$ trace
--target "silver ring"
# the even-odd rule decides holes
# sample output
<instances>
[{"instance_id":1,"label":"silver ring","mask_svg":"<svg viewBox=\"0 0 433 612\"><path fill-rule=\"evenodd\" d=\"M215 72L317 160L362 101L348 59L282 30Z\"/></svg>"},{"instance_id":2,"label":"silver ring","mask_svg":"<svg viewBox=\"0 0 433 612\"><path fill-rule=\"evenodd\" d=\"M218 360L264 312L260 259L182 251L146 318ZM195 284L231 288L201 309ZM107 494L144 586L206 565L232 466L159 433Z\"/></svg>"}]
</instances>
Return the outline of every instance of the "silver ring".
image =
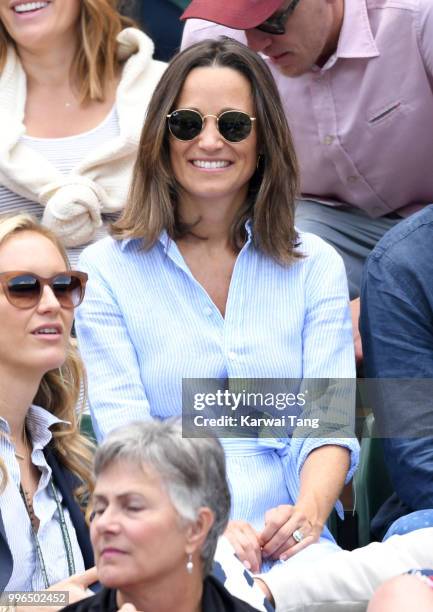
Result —
<instances>
[{"instance_id":1,"label":"silver ring","mask_svg":"<svg viewBox=\"0 0 433 612\"><path fill-rule=\"evenodd\" d=\"M293 533L292 536L294 540L298 543L299 543L304 539L304 535L300 529L296 529Z\"/></svg>"}]
</instances>

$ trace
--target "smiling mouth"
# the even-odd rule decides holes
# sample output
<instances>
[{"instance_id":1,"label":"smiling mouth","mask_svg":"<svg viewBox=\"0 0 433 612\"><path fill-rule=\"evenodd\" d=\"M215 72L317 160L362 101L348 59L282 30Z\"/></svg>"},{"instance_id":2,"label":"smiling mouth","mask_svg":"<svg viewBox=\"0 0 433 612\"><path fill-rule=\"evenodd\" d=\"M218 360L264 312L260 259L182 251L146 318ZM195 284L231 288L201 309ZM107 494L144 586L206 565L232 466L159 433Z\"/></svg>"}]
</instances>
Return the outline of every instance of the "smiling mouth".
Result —
<instances>
[{"instance_id":1,"label":"smiling mouth","mask_svg":"<svg viewBox=\"0 0 433 612\"><path fill-rule=\"evenodd\" d=\"M220 169L228 167L232 162L225 160L217 160L213 161L205 160L192 160L192 165L199 168L204 169Z\"/></svg>"},{"instance_id":2,"label":"smiling mouth","mask_svg":"<svg viewBox=\"0 0 433 612\"><path fill-rule=\"evenodd\" d=\"M47 7L51 3L47 2L29 2L25 3L19 4L13 7L13 11L18 14L34 13L39 11Z\"/></svg>"}]
</instances>

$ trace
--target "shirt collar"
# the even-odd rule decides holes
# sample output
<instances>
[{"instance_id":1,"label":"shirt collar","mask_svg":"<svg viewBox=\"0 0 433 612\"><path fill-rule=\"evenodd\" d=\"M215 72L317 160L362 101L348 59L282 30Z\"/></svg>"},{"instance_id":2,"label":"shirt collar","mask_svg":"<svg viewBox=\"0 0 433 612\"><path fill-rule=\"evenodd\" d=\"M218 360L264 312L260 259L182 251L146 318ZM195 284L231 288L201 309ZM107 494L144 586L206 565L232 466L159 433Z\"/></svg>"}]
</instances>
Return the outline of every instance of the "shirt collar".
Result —
<instances>
[{"instance_id":1,"label":"shirt collar","mask_svg":"<svg viewBox=\"0 0 433 612\"><path fill-rule=\"evenodd\" d=\"M170 247L172 240L169 236L166 230L163 230L160 235L158 239L162 246L165 253L167 253ZM249 243L252 238L252 223L251 219L248 219L245 224L245 228L247 233L247 242ZM121 241L120 246L121 250L124 251L129 243L138 239L134 238L128 238Z\"/></svg>"},{"instance_id":2,"label":"shirt collar","mask_svg":"<svg viewBox=\"0 0 433 612\"><path fill-rule=\"evenodd\" d=\"M344 16L337 49L336 54L338 58L370 58L379 56L380 54L375 42L370 23L367 10L366 0L345 0L344 7Z\"/></svg>"},{"instance_id":3,"label":"shirt collar","mask_svg":"<svg viewBox=\"0 0 433 612\"><path fill-rule=\"evenodd\" d=\"M52 433L49 428L54 424L62 423L63 424L70 424L69 422L60 419L40 406L32 405L30 407L26 417L26 425L30 434L33 448L43 449L48 444L52 438ZM0 417L0 429L9 435L10 433L10 428L8 423L5 418Z\"/></svg>"},{"instance_id":4,"label":"shirt collar","mask_svg":"<svg viewBox=\"0 0 433 612\"><path fill-rule=\"evenodd\" d=\"M135 238L126 238L128 239L123 239L120 243L120 247L121 251L124 251L127 246L131 241L136 240Z\"/></svg>"}]
</instances>

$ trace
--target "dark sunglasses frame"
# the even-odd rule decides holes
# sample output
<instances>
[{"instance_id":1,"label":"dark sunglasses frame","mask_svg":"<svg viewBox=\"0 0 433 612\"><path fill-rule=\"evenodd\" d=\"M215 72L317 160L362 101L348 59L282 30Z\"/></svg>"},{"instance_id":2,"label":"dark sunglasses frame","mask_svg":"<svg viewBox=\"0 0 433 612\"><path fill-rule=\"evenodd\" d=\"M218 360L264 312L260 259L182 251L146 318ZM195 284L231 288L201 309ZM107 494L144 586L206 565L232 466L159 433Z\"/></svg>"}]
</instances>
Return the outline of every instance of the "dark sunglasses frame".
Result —
<instances>
[{"instance_id":1,"label":"dark sunglasses frame","mask_svg":"<svg viewBox=\"0 0 433 612\"><path fill-rule=\"evenodd\" d=\"M5 296L9 303L15 307L21 309L29 309L38 305L42 297L44 287L48 285L61 306L67 309L72 309L80 305L85 295L85 288L88 278L87 273L76 271L67 271L59 273L47 278L38 275L32 272L24 271L11 271L0 273L0 282ZM38 283L34 286L38 288L39 294L34 296L30 303L28 302L29 296L24 294L15 296L11 293L10 281L24 276L30 277ZM72 295L73 291L67 291L59 295L55 285L55 280L64 277L71 279L78 279L79 283L79 298L75 304L72 300Z\"/></svg>"},{"instance_id":2,"label":"dark sunglasses frame","mask_svg":"<svg viewBox=\"0 0 433 612\"><path fill-rule=\"evenodd\" d=\"M236 110L236 109L224 111L219 115L208 114L203 116L200 112L194 109L184 108L176 109L166 116L169 130L173 137L183 142L191 141L198 137L203 130L205 125L205 118L212 117L216 119L217 127L219 133L223 139L231 144L235 144L244 140L249 136L252 130L253 124L256 119L255 117L251 117L243 111ZM173 128L170 121L175 113L181 113L183 110L196 115L201 119L201 128L192 138L181 138L173 132ZM229 113L235 113L247 117L250 123L248 134L242 136L240 139L234 140L227 138L221 130L220 120Z\"/></svg>"},{"instance_id":3,"label":"dark sunglasses frame","mask_svg":"<svg viewBox=\"0 0 433 612\"><path fill-rule=\"evenodd\" d=\"M277 35L281 35L285 34L286 28L286 24L289 17L294 11L300 0L293 0L289 5L284 11L275 13L255 28L266 33Z\"/></svg>"}]
</instances>

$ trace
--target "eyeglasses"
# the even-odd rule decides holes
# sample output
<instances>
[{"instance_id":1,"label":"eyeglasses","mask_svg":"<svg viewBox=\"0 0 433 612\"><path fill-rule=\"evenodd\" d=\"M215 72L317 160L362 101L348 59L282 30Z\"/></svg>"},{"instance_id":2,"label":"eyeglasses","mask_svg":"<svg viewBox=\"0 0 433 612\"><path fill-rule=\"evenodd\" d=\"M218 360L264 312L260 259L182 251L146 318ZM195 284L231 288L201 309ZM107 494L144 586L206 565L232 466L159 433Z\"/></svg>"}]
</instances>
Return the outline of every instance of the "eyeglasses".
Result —
<instances>
[{"instance_id":1,"label":"eyeglasses","mask_svg":"<svg viewBox=\"0 0 433 612\"><path fill-rule=\"evenodd\" d=\"M247 138L251 132L253 123L257 119L241 111L233 110L225 111L219 115L208 115L202 116L198 111L191 109L178 109L167 115L168 125L171 134L177 139L183 141L190 141L197 137L203 130L206 118L211 117L215 118L217 123L217 128L221 136L227 141L233 143L239 142Z\"/></svg>"},{"instance_id":2,"label":"eyeglasses","mask_svg":"<svg viewBox=\"0 0 433 612\"><path fill-rule=\"evenodd\" d=\"M41 299L45 285L48 285L58 301L63 308L70 309L78 306L84 298L85 288L88 277L87 273L74 271L60 273L48 278L45 278L31 272L20 271L0 272L0 283L3 289L4 294L10 304L21 309L28 309L37 306Z\"/></svg>"},{"instance_id":3,"label":"eyeglasses","mask_svg":"<svg viewBox=\"0 0 433 612\"><path fill-rule=\"evenodd\" d=\"M272 15L266 20L254 28L270 34L279 35L283 35L286 30L286 24L289 17L294 11L300 0L292 0L288 7L282 12L278 12Z\"/></svg>"}]
</instances>

